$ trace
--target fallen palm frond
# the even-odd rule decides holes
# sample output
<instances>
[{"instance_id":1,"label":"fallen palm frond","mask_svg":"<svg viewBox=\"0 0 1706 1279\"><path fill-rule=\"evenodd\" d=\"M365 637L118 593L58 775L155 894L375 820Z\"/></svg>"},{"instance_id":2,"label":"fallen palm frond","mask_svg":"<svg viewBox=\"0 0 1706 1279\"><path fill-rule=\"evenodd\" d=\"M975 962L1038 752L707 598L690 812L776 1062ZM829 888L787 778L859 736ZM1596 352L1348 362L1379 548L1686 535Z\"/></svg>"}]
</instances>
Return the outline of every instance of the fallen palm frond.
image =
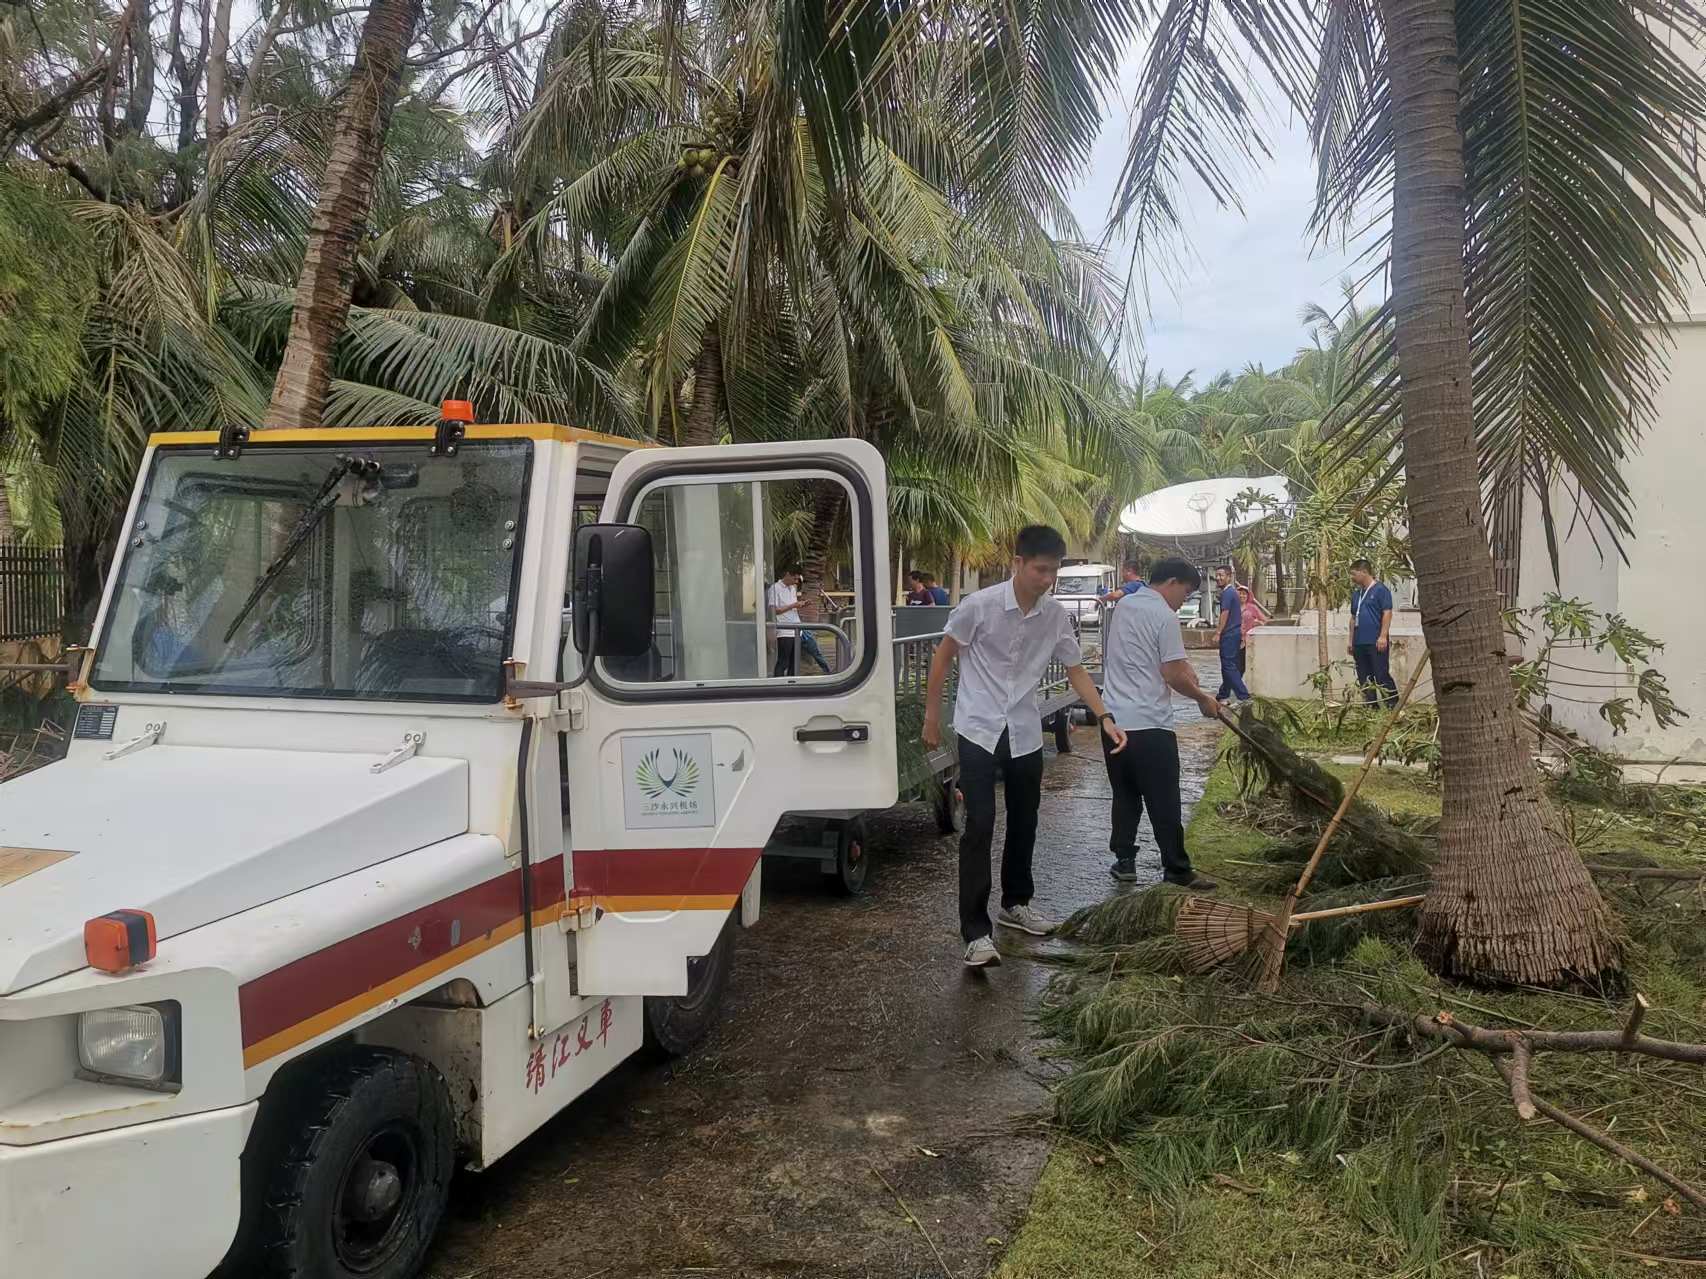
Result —
<instances>
[{"instance_id":1,"label":"fallen palm frond","mask_svg":"<svg viewBox=\"0 0 1706 1279\"><path fill-rule=\"evenodd\" d=\"M1061 924L1055 935L1095 946L1126 945L1172 934L1176 914L1188 893L1165 884L1158 884L1141 890L1116 896L1076 911Z\"/></svg>"},{"instance_id":2,"label":"fallen palm frond","mask_svg":"<svg viewBox=\"0 0 1706 1279\"><path fill-rule=\"evenodd\" d=\"M1276 915L1220 903L1200 904L1182 911L1177 921L1180 935L1190 948L1192 965L1199 971L1254 953L1257 965L1257 981L1262 990L1270 993L1278 987L1297 900L1306 892L1336 832L1342 827L1386 740L1412 696L1430 660L1425 648L1397 699L1367 747L1360 769L1342 792L1295 884L1286 894ZM1402 900L1364 903L1312 914L1317 918L1356 914L1420 903L1421 896ZM1219 716L1243 738L1243 731L1224 710Z\"/></svg>"},{"instance_id":3,"label":"fallen palm frond","mask_svg":"<svg viewBox=\"0 0 1706 1279\"><path fill-rule=\"evenodd\" d=\"M1307 834L1300 833L1296 840L1311 850L1318 841L1318 831L1309 830L1315 823L1329 821L1344 799L1345 789L1340 780L1319 763L1298 753L1287 744L1281 730L1258 713L1256 704L1246 705L1233 728L1236 735L1230 756L1242 793L1251 799L1265 792L1285 795L1293 811L1305 820ZM1431 849L1417 834L1398 825L1376 806L1354 796L1340 819L1340 844L1321 860L1317 873L1325 883L1339 883L1418 872L1431 862Z\"/></svg>"}]
</instances>

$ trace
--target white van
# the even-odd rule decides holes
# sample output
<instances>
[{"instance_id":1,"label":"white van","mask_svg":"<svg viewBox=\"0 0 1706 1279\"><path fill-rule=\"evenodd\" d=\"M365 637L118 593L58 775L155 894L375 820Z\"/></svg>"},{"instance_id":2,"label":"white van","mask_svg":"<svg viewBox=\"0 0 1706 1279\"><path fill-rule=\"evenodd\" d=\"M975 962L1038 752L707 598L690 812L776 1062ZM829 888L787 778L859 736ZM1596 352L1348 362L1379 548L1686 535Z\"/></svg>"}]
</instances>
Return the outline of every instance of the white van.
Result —
<instances>
[{"instance_id":1,"label":"white van","mask_svg":"<svg viewBox=\"0 0 1706 1279\"><path fill-rule=\"evenodd\" d=\"M1101 623L1098 602L1103 595L1115 589L1119 582L1119 570L1113 565L1098 563L1080 563L1063 566L1059 571L1053 593L1076 619L1081 627L1095 628Z\"/></svg>"}]
</instances>

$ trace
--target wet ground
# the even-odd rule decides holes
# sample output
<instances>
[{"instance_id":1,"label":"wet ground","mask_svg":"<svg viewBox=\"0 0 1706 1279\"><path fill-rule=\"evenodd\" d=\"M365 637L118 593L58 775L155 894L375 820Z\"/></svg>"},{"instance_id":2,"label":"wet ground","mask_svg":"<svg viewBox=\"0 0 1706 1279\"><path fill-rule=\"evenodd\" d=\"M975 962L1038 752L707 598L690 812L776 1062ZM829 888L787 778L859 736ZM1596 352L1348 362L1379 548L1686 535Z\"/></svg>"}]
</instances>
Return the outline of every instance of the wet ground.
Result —
<instances>
[{"instance_id":1,"label":"wet ground","mask_svg":"<svg viewBox=\"0 0 1706 1279\"><path fill-rule=\"evenodd\" d=\"M1016 1228L1048 1151L1046 1065L1030 1020L1062 944L1003 933L1004 966L968 974L961 964L957 927L955 839L940 837L925 806L907 804L873 820L873 865L865 897L835 898L810 866L766 863L763 920L738 938L734 976L722 1023L695 1054L667 1066L630 1062L486 1174L461 1177L427 1279L546 1274L558 1279L628 1279L700 1275L728 1279L903 1279L982 1276ZM1036 859L1037 907L1057 918L1119 890L1107 876L1108 787L1093 728L1075 728L1071 755L1049 753ZM1217 731L1182 702L1179 717L1187 813L1211 765ZM1146 822L1138 865L1160 874Z\"/></svg>"}]
</instances>

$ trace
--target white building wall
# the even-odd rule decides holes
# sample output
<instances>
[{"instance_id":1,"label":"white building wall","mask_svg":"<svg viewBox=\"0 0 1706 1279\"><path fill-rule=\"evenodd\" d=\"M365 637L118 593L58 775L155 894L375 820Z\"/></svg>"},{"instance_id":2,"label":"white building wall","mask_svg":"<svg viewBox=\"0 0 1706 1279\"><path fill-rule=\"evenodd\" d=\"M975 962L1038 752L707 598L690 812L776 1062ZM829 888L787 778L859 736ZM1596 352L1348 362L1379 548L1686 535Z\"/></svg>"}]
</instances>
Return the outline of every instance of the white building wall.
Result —
<instances>
[{"instance_id":1,"label":"white building wall","mask_svg":"<svg viewBox=\"0 0 1706 1279\"><path fill-rule=\"evenodd\" d=\"M1537 503L1532 494L1524 494L1519 605L1534 606L1551 590L1585 599L1602 612L1616 612L1667 646L1650 661L1664 676L1677 705L1691 716L1670 729L1659 729L1643 715L1618 737L1598 714L1598 706L1611 694L1605 683L1626 691L1637 673L1617 669L1614 659L1579 647L1554 649L1558 660L1586 671L1555 670L1553 715L1597 747L1630 761L1706 764L1706 533L1706 347L1706 260L1699 260L1689 277L1687 301L1672 321L1666 384L1657 398L1655 419L1623 472L1632 500L1634 537L1625 541L1622 559L1599 529L1598 545L1584 521L1572 518L1574 507L1563 484L1555 486L1552 504L1560 535L1559 574L1554 581ZM1697 244L1706 244L1706 220L1695 219L1685 233ZM1697 62L1706 60L1706 50L1697 50ZM1570 687L1565 679L1591 687Z\"/></svg>"},{"instance_id":2,"label":"white building wall","mask_svg":"<svg viewBox=\"0 0 1706 1279\"><path fill-rule=\"evenodd\" d=\"M1623 470L1632 498L1634 537L1624 542L1625 563L1597 523L1577 514L1567 483L1554 484L1552 507L1559 534L1559 575L1554 580L1538 504L1531 493L1524 497L1519 605L1536 606L1549 591L1581 598L1603 613L1616 612L1666 645L1651 663L1664 675L1676 703L1691 716L1672 728L1660 729L1646 716L1637 717L1628 731L1616 737L1597 711L1606 698L1622 693L1632 698L1634 672L1621 669L1612 657L1580 645L1557 645L1551 689L1553 718L1599 748L1631 761L1706 763L1706 580L1706 360L1706 293L1699 285L1690 304L1700 309L1674 324L1667 382L1658 399L1656 420Z\"/></svg>"}]
</instances>

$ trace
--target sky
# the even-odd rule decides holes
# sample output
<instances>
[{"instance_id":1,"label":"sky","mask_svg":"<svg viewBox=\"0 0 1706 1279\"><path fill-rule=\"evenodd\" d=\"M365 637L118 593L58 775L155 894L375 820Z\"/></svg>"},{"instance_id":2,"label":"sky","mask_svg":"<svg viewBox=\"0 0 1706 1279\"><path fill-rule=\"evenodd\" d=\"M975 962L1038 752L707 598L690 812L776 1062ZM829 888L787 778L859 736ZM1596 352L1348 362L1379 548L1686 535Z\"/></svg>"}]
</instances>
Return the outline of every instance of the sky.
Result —
<instances>
[{"instance_id":1,"label":"sky","mask_svg":"<svg viewBox=\"0 0 1706 1279\"><path fill-rule=\"evenodd\" d=\"M1297 314L1311 300L1335 310L1342 300L1339 280L1347 274L1360 278L1368 268L1341 245L1316 248L1306 224L1313 205L1315 169L1303 123L1278 120L1267 131L1273 157L1244 187L1246 214L1219 208L1199 185L1187 183L1189 257L1181 260L1173 280L1151 279L1148 311L1143 317L1139 349L1128 336L1125 357L1142 360L1150 374L1165 373L1170 380L1193 369L1199 386L1222 370L1259 362L1271 370L1288 362L1307 339ZM1101 237L1126 154L1130 131L1124 110L1117 102L1107 111L1088 176L1073 197L1073 209L1090 240ZM1130 260L1130 245L1115 241L1110 247L1110 265L1122 280ZM1122 75L1128 87L1136 82L1138 65L1130 59ZM1379 293L1372 285L1362 294L1365 301Z\"/></svg>"}]
</instances>

